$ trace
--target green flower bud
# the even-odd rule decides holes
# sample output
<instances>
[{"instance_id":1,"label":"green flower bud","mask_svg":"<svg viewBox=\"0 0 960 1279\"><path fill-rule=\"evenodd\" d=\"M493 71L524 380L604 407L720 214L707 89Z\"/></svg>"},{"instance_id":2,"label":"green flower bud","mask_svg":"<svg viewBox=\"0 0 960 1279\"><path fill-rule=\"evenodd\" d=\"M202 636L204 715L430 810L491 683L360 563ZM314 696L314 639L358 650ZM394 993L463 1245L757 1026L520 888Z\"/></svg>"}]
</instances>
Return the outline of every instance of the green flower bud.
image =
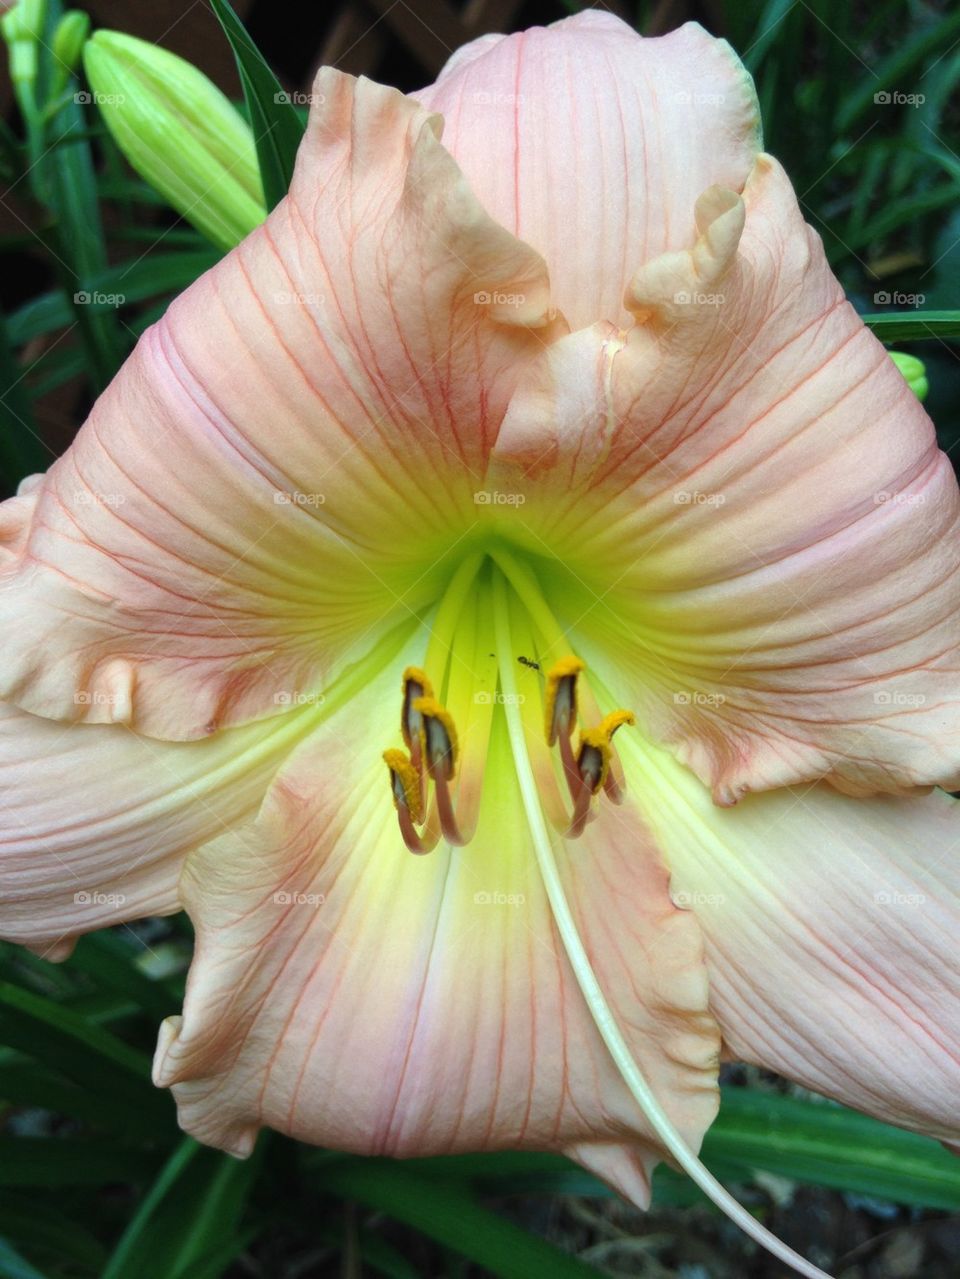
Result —
<instances>
[{"instance_id":1,"label":"green flower bud","mask_svg":"<svg viewBox=\"0 0 960 1279\"><path fill-rule=\"evenodd\" d=\"M145 41L113 31L99 31L84 45L83 62L95 101L115 141L134 169L187 220L219 247L229 250L265 219L266 209L253 135L249 127L223 93L196 67L173 53Z\"/></svg>"},{"instance_id":2,"label":"green flower bud","mask_svg":"<svg viewBox=\"0 0 960 1279\"><path fill-rule=\"evenodd\" d=\"M19 0L3 17L1 23L4 39L11 44L17 41L28 41L36 43L42 38L46 16L47 0Z\"/></svg>"},{"instance_id":3,"label":"green flower bud","mask_svg":"<svg viewBox=\"0 0 960 1279\"><path fill-rule=\"evenodd\" d=\"M929 387L925 366L919 358L902 352L888 351L889 355L918 399L922 402L926 397Z\"/></svg>"},{"instance_id":4,"label":"green flower bud","mask_svg":"<svg viewBox=\"0 0 960 1279\"><path fill-rule=\"evenodd\" d=\"M63 15L56 27L52 39L51 49L54 61L53 73L55 93L61 91L79 64L83 48L89 35L90 25L90 18L85 12L78 10L70 10Z\"/></svg>"},{"instance_id":5,"label":"green flower bud","mask_svg":"<svg viewBox=\"0 0 960 1279\"><path fill-rule=\"evenodd\" d=\"M37 78L38 66L38 46L43 34L47 0L21 0L0 19L0 30L9 49L9 66L11 80L15 86L33 85Z\"/></svg>"}]
</instances>

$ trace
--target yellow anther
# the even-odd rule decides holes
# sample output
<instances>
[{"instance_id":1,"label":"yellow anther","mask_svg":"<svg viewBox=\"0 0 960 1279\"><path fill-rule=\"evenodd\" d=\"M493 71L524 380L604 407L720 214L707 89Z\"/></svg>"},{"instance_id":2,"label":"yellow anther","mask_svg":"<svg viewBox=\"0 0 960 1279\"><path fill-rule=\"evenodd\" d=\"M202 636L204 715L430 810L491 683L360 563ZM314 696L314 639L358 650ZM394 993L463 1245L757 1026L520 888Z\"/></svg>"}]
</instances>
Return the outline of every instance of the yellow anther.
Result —
<instances>
[{"instance_id":1,"label":"yellow anther","mask_svg":"<svg viewBox=\"0 0 960 1279\"><path fill-rule=\"evenodd\" d=\"M398 749L389 749L382 754L390 772L392 793L395 805L398 809L403 805L408 811L412 820L419 824L423 818L423 807L421 797L421 788L419 775L406 753Z\"/></svg>"},{"instance_id":2,"label":"yellow anther","mask_svg":"<svg viewBox=\"0 0 960 1279\"><path fill-rule=\"evenodd\" d=\"M569 737L577 722L577 677L585 668L585 663L577 657L570 655L561 659L551 667L546 676L545 705L545 731L548 744L552 747L562 731Z\"/></svg>"},{"instance_id":3,"label":"yellow anther","mask_svg":"<svg viewBox=\"0 0 960 1279\"><path fill-rule=\"evenodd\" d=\"M582 731L580 735L577 759L577 765L583 778L590 786L592 793L596 794L604 784L608 776L612 752L612 737L620 726L635 724L635 716L631 711L617 710L605 716L599 725Z\"/></svg>"},{"instance_id":4,"label":"yellow anther","mask_svg":"<svg viewBox=\"0 0 960 1279\"><path fill-rule=\"evenodd\" d=\"M401 688L403 695L401 718L401 732L407 749L412 751L414 740L419 741L422 729L422 723L413 705L416 699L423 697L433 698L433 686L424 671L414 666L408 666L403 673Z\"/></svg>"},{"instance_id":5,"label":"yellow anther","mask_svg":"<svg viewBox=\"0 0 960 1279\"><path fill-rule=\"evenodd\" d=\"M433 775L438 769L447 780L451 782L455 774L458 752L457 734L453 720L447 710L432 696L424 696L413 699L412 709L422 717L424 748L428 770Z\"/></svg>"},{"instance_id":6,"label":"yellow anther","mask_svg":"<svg viewBox=\"0 0 960 1279\"><path fill-rule=\"evenodd\" d=\"M433 697L433 688L429 678L422 669L414 666L409 666L403 671L402 684L402 691L406 693L409 683L413 682L419 685L423 690L422 696Z\"/></svg>"},{"instance_id":7,"label":"yellow anther","mask_svg":"<svg viewBox=\"0 0 960 1279\"><path fill-rule=\"evenodd\" d=\"M620 709L605 715L599 726L599 730L605 733L608 739L612 739L615 732L622 726L635 726L636 718L633 712L624 709Z\"/></svg>"}]
</instances>

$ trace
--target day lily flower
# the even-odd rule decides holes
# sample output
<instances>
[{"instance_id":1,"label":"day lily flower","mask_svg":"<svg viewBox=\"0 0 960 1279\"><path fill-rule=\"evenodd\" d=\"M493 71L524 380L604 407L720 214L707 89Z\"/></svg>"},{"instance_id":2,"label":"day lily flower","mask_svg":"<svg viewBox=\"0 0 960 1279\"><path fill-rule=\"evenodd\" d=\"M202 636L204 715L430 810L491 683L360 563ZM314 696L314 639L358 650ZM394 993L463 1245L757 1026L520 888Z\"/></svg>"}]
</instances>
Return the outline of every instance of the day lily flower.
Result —
<instances>
[{"instance_id":1,"label":"day lily flower","mask_svg":"<svg viewBox=\"0 0 960 1279\"><path fill-rule=\"evenodd\" d=\"M753 84L727 45L693 25L646 40L606 13L587 12L543 30L483 38L456 53L435 85L413 96L322 68L289 198L146 333L63 458L4 506L0 595L5 803L2 934L58 958L89 929L185 906L198 937L183 1013L163 1024L154 1077L175 1092L182 1125L200 1140L243 1156L263 1125L337 1149L399 1156L503 1148L561 1149L643 1205L652 1168L667 1152L737 1216L693 1154L715 1113L721 1050L891 1121L950 1142L960 1136L957 806L940 790L960 784L960 493L920 402L841 293L779 163L762 152ZM801 1274L822 1273L779 1246Z\"/></svg>"}]
</instances>

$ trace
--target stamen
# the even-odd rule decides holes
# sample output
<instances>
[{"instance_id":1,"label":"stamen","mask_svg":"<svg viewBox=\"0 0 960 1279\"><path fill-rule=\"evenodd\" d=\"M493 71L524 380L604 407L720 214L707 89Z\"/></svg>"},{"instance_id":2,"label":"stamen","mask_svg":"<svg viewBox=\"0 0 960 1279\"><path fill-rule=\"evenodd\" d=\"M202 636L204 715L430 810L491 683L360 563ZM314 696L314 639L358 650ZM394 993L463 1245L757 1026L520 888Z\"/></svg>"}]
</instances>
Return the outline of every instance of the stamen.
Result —
<instances>
[{"instance_id":1,"label":"stamen","mask_svg":"<svg viewBox=\"0 0 960 1279\"><path fill-rule=\"evenodd\" d=\"M573 754L571 737L566 733L559 733L560 754L564 772L571 799L576 801L582 786L581 776Z\"/></svg>"},{"instance_id":2,"label":"stamen","mask_svg":"<svg viewBox=\"0 0 960 1279\"><path fill-rule=\"evenodd\" d=\"M570 840L579 838L582 834L590 815L593 792L588 781L585 779L580 782L577 793L573 796L574 802L574 809L570 824L564 836Z\"/></svg>"},{"instance_id":3,"label":"stamen","mask_svg":"<svg viewBox=\"0 0 960 1279\"><path fill-rule=\"evenodd\" d=\"M577 723L577 675L586 668L584 662L572 655L561 659L551 668L546 677L545 704L545 731L548 744L553 747L559 737L569 737Z\"/></svg>"},{"instance_id":4,"label":"stamen","mask_svg":"<svg viewBox=\"0 0 960 1279\"><path fill-rule=\"evenodd\" d=\"M633 713L625 710L617 710L606 715L598 726L581 731L577 761L577 765L581 776L590 786L595 795L608 779L612 754L612 738L617 729L624 725L634 725L636 721Z\"/></svg>"},{"instance_id":5,"label":"stamen","mask_svg":"<svg viewBox=\"0 0 960 1279\"><path fill-rule=\"evenodd\" d=\"M419 772L421 765L421 740L423 724L421 715L414 710L413 703L417 698L433 696L433 688L429 679L421 668L409 666L403 671L402 686L403 698L401 716L401 732L415 769Z\"/></svg>"},{"instance_id":6,"label":"stamen","mask_svg":"<svg viewBox=\"0 0 960 1279\"><path fill-rule=\"evenodd\" d=\"M412 708L422 719L422 731L425 748L427 770L432 780L436 782L439 773L449 782L455 775L458 745L456 731L452 718L443 706L430 694L413 699Z\"/></svg>"},{"instance_id":7,"label":"stamen","mask_svg":"<svg viewBox=\"0 0 960 1279\"><path fill-rule=\"evenodd\" d=\"M427 853L431 850L422 840L414 828L414 823L422 822L424 813L421 791L421 777L409 757L402 750L390 749L382 754L390 773L392 794L402 836L409 851L419 854Z\"/></svg>"},{"instance_id":8,"label":"stamen","mask_svg":"<svg viewBox=\"0 0 960 1279\"><path fill-rule=\"evenodd\" d=\"M624 790L615 773L615 760L612 759L605 779L603 783L604 792L613 804L618 805L623 803L625 796Z\"/></svg>"},{"instance_id":9,"label":"stamen","mask_svg":"<svg viewBox=\"0 0 960 1279\"><path fill-rule=\"evenodd\" d=\"M464 846L468 841L462 832L454 812L452 800L446 778L441 773L434 778L437 804L437 810L440 820L441 830L445 839L452 845L460 847Z\"/></svg>"},{"instance_id":10,"label":"stamen","mask_svg":"<svg viewBox=\"0 0 960 1279\"><path fill-rule=\"evenodd\" d=\"M413 702L413 709L422 716L427 771L435 786L437 809L444 838L453 845L463 846L466 842L455 816L449 785L455 776L458 750L457 734L452 718L444 707L432 697L420 697Z\"/></svg>"},{"instance_id":11,"label":"stamen","mask_svg":"<svg viewBox=\"0 0 960 1279\"><path fill-rule=\"evenodd\" d=\"M574 800L574 812L566 838L575 839L581 835L589 819L592 797L605 787L611 775L612 737L620 726L635 724L635 717L631 711L617 710L605 716L599 725L581 731L576 764L578 782L576 793L571 792Z\"/></svg>"}]
</instances>

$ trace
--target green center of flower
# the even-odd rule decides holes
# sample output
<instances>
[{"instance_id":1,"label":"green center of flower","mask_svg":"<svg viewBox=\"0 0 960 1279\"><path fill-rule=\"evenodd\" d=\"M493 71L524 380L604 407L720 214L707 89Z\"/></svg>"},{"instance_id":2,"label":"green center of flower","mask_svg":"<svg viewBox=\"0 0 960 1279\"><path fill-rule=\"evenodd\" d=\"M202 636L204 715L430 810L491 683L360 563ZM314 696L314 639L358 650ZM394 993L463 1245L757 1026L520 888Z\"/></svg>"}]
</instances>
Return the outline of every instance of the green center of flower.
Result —
<instances>
[{"instance_id":1,"label":"green center of flower","mask_svg":"<svg viewBox=\"0 0 960 1279\"><path fill-rule=\"evenodd\" d=\"M483 776L493 718L501 710L522 725L544 811L565 838L578 838L597 811L593 800L602 793L615 804L622 801L625 783L611 740L618 727L635 722L631 712L619 710L602 716L588 685L585 663L568 651L568 643L530 568L508 551L498 548L472 554L461 562L443 594L432 625L423 667L407 666L401 679L400 731L405 746L384 751L401 833L410 852L429 853L441 839L458 846L469 842L477 827ZM521 693L514 668L523 675ZM510 651L503 651L505 637L509 637Z\"/></svg>"}]
</instances>

